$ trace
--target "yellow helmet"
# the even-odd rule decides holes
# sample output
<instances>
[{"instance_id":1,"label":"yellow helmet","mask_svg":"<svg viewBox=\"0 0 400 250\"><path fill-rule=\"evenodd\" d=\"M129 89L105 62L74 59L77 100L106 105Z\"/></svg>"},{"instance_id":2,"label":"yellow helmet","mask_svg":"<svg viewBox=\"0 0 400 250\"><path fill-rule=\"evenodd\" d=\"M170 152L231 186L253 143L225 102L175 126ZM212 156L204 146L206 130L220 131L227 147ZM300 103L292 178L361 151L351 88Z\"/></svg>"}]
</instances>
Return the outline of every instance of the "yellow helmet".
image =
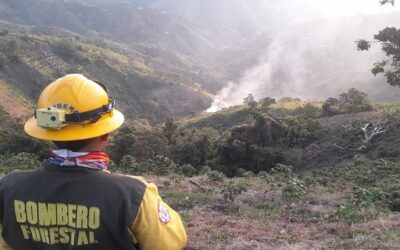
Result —
<instances>
[{"instance_id":1,"label":"yellow helmet","mask_svg":"<svg viewBox=\"0 0 400 250\"><path fill-rule=\"evenodd\" d=\"M90 80L84 76L79 74L69 74L53 82L44 89L39 98L38 103L38 109L35 110L35 116L29 119L25 124L25 132L29 135L38 139L54 141L71 141L87 139L97 137L108 133L120 127L124 121L124 115L114 108L114 103L113 99L109 97L106 89L101 83Z\"/></svg>"}]
</instances>

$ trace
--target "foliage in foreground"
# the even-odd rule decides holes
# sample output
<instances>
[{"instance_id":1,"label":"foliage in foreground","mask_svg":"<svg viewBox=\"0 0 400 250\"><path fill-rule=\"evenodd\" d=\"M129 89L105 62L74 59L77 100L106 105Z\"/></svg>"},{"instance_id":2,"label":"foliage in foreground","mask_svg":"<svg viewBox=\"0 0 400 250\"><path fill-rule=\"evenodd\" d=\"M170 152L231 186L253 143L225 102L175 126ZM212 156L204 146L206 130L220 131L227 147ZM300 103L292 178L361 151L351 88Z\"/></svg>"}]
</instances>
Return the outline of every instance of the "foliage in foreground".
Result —
<instances>
[{"instance_id":1,"label":"foliage in foreground","mask_svg":"<svg viewBox=\"0 0 400 250\"><path fill-rule=\"evenodd\" d=\"M116 167L129 173L133 168L135 172L144 174L164 172L160 190L161 196L174 208L180 211L189 231L201 225L196 224L199 216L204 216L204 210L214 215L208 218L207 225L211 227L222 220L231 221L238 225L244 221L249 221L257 227L264 225L276 228L276 234L268 236L268 243L272 239L289 240L293 242L301 242L313 238L332 248L343 246L359 247L361 243L356 239L360 237L370 237L362 245L370 248L390 246L399 243L391 226L386 226L385 232L391 235L383 238L371 234L368 224L380 223L400 212L400 163L361 156L346 160L329 168L298 173L290 166L280 164L268 171L262 171L255 175L250 172L241 171L241 177L228 179L221 173L206 167L202 168L202 174L189 178L183 177L183 173L172 160L159 155L153 159L153 164L143 165L135 160L134 156L125 156ZM22 153L0 157L0 162L3 172L9 172L15 169L31 169L40 165L38 157L31 154ZM223 224L219 224L218 229L211 238L213 242L227 241L239 235L234 231L226 237ZM299 234L298 230L308 230L317 227L318 235ZM209 218L219 218L215 222Z\"/></svg>"},{"instance_id":2,"label":"foliage in foreground","mask_svg":"<svg viewBox=\"0 0 400 250\"><path fill-rule=\"evenodd\" d=\"M369 249L383 248L390 249L400 243L396 233L396 222L390 222L391 218L399 218L399 214L393 204L398 194L392 190L399 190L400 164L395 162L386 162L371 160L365 157L345 161L333 167L299 173L295 173L291 166L280 165L268 172L261 172L255 176L244 173L244 177L213 180L214 173L189 179L199 185L193 185L184 179L174 185L166 187L161 193L166 201L171 203L173 207L181 210L190 234L205 229L204 219L208 229L202 232L202 237L208 238L207 244L214 244L223 242L229 244L233 238L259 237L261 231L265 237L256 238L270 247L271 242L304 243L310 241L317 242L331 249L358 249L362 247ZM255 230L244 233L239 230L232 230L232 223L237 229L249 222ZM276 232L271 234L271 228ZM187 193L188 188L193 191ZM231 236L225 233L232 232Z\"/></svg>"}]
</instances>

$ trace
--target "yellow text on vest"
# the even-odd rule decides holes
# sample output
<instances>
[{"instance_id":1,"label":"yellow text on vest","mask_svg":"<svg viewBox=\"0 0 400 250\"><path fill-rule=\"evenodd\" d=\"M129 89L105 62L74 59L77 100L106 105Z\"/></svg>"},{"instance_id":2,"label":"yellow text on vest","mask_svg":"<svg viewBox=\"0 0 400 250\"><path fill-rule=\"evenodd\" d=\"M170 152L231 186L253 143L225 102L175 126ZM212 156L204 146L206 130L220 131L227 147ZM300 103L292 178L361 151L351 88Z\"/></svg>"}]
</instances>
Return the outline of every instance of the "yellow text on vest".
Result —
<instances>
[{"instance_id":1,"label":"yellow text on vest","mask_svg":"<svg viewBox=\"0 0 400 250\"><path fill-rule=\"evenodd\" d=\"M29 201L14 200L14 209L16 221L20 226L23 236L25 240L32 240L50 245L61 244L75 245L78 246L95 244L98 242L95 238L96 229L100 228L100 209L97 207L89 207L82 205L58 203L49 203Z\"/></svg>"}]
</instances>

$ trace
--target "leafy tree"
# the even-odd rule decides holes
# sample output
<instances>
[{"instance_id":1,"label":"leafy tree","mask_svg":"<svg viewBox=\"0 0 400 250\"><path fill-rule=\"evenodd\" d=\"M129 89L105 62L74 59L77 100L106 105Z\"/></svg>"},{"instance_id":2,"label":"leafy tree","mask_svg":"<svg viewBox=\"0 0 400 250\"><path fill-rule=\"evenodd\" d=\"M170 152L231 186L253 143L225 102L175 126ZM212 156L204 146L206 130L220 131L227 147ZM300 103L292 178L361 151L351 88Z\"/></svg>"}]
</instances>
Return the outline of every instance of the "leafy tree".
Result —
<instances>
[{"instance_id":1,"label":"leafy tree","mask_svg":"<svg viewBox=\"0 0 400 250\"><path fill-rule=\"evenodd\" d=\"M223 172L229 176L233 176L237 172L236 169L241 168L247 171L252 171L256 173L268 170L273 167L275 163L283 161L282 156L278 148L274 147L279 145L287 130L286 126L278 120L270 116L265 116L255 111L253 115L255 122L251 125L243 125L232 128L229 135L220 139L217 144L217 157L215 162L211 162L214 168Z\"/></svg>"},{"instance_id":2,"label":"leafy tree","mask_svg":"<svg viewBox=\"0 0 400 250\"><path fill-rule=\"evenodd\" d=\"M261 103L263 109L265 109L271 106L271 105L276 103L276 99L270 97L267 97L263 98L258 102Z\"/></svg>"},{"instance_id":3,"label":"leafy tree","mask_svg":"<svg viewBox=\"0 0 400 250\"><path fill-rule=\"evenodd\" d=\"M310 118L315 118L319 116L320 115L320 111L318 107L313 105L312 103L306 103L304 106L296 108L294 111L294 114Z\"/></svg>"},{"instance_id":4,"label":"leafy tree","mask_svg":"<svg viewBox=\"0 0 400 250\"><path fill-rule=\"evenodd\" d=\"M396 29L395 27L386 27L385 29L381 30L378 34L374 35L375 42L381 43L382 49L385 53L388 59L381 61L376 62L371 70L372 74L376 75L383 73L387 81L391 85L400 87L400 29ZM371 46L371 42L364 39L361 39L356 41L358 51L368 50ZM390 4L394 5L395 0L379 0L382 5L386 4Z\"/></svg>"},{"instance_id":5,"label":"leafy tree","mask_svg":"<svg viewBox=\"0 0 400 250\"><path fill-rule=\"evenodd\" d=\"M133 151L133 146L135 142L135 137L132 130L128 128L122 128L117 135L113 138L112 143L110 143L110 149L108 149L108 152L113 160L117 163L120 163L123 157L127 155L131 155Z\"/></svg>"},{"instance_id":6,"label":"leafy tree","mask_svg":"<svg viewBox=\"0 0 400 250\"><path fill-rule=\"evenodd\" d=\"M193 130L184 130L180 132L176 139L176 145L170 145L165 148L166 154L167 155L180 165L189 164L195 168L198 169L206 164L209 157L212 153L213 149L213 145L217 138L214 130L206 129L201 129L197 130L191 129Z\"/></svg>"},{"instance_id":7,"label":"leafy tree","mask_svg":"<svg viewBox=\"0 0 400 250\"><path fill-rule=\"evenodd\" d=\"M330 97L330 98L327 99L322 106L322 109L323 115L331 115L338 114L340 113L339 106L339 99Z\"/></svg>"},{"instance_id":8,"label":"leafy tree","mask_svg":"<svg viewBox=\"0 0 400 250\"><path fill-rule=\"evenodd\" d=\"M285 122L288 127L286 136L282 137L281 140L283 143L291 147L303 147L308 145L318 138L321 134L321 124L317 120L312 118L290 116L285 118Z\"/></svg>"},{"instance_id":9,"label":"leafy tree","mask_svg":"<svg viewBox=\"0 0 400 250\"><path fill-rule=\"evenodd\" d=\"M341 94L340 95L339 99L335 98L328 98L322 106L322 110L324 115L332 115L346 113L351 113L367 111L372 110L372 106L369 99L367 94L360 91L352 87L349 91Z\"/></svg>"},{"instance_id":10,"label":"leafy tree","mask_svg":"<svg viewBox=\"0 0 400 250\"><path fill-rule=\"evenodd\" d=\"M340 104L340 110L341 110L345 113L351 113L358 112L367 111L372 109L372 106L368 98L368 95L354 88L352 88L346 93L344 93L340 94L339 102Z\"/></svg>"},{"instance_id":11,"label":"leafy tree","mask_svg":"<svg viewBox=\"0 0 400 250\"><path fill-rule=\"evenodd\" d=\"M130 155L125 155L121 160L119 167L121 170L129 172L136 175L140 175L146 173L148 170L146 165L142 163L138 163L134 157Z\"/></svg>"},{"instance_id":12,"label":"leafy tree","mask_svg":"<svg viewBox=\"0 0 400 250\"><path fill-rule=\"evenodd\" d=\"M254 97L250 92L247 97L243 99L243 104L248 105L249 107L254 109L257 105L257 103L254 98Z\"/></svg>"},{"instance_id":13,"label":"leafy tree","mask_svg":"<svg viewBox=\"0 0 400 250\"><path fill-rule=\"evenodd\" d=\"M186 164L180 167L180 169L181 173L185 176L190 177L194 176L197 172L197 171L193 166L189 164Z\"/></svg>"},{"instance_id":14,"label":"leafy tree","mask_svg":"<svg viewBox=\"0 0 400 250\"><path fill-rule=\"evenodd\" d=\"M176 143L176 134L177 126L172 118L167 118L164 125L163 130L164 134L168 141L168 145L169 144L175 145Z\"/></svg>"},{"instance_id":15,"label":"leafy tree","mask_svg":"<svg viewBox=\"0 0 400 250\"><path fill-rule=\"evenodd\" d=\"M140 162L145 161L156 155L166 144L166 140L164 136L156 129L144 128L143 127L139 128L131 127L133 128L122 128L118 134L114 137L108 149L111 157L116 163L120 163L120 161L123 157L127 155L131 155Z\"/></svg>"},{"instance_id":16,"label":"leafy tree","mask_svg":"<svg viewBox=\"0 0 400 250\"><path fill-rule=\"evenodd\" d=\"M150 167L151 170L157 175L167 175L177 173L179 172L177 164L171 159L162 155L157 155L149 161Z\"/></svg>"}]
</instances>

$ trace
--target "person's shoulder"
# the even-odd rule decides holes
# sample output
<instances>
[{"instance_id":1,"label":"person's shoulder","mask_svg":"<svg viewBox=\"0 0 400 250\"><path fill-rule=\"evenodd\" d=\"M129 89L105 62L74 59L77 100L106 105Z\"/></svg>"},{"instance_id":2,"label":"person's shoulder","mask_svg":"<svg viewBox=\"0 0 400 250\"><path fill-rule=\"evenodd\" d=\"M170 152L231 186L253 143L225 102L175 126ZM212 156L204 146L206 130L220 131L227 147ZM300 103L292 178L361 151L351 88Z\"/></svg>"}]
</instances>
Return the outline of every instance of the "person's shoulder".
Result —
<instances>
[{"instance_id":1,"label":"person's shoulder","mask_svg":"<svg viewBox=\"0 0 400 250\"><path fill-rule=\"evenodd\" d=\"M30 170L14 170L11 172L5 175L2 179L3 180L5 180L17 178L22 178L22 177L30 175L40 170L38 169L34 169Z\"/></svg>"},{"instance_id":2,"label":"person's shoulder","mask_svg":"<svg viewBox=\"0 0 400 250\"><path fill-rule=\"evenodd\" d=\"M8 183L14 183L27 177L39 171L39 169L34 169L32 170L15 170L7 174L3 177L0 180L0 184L3 185L7 184Z\"/></svg>"},{"instance_id":3,"label":"person's shoulder","mask_svg":"<svg viewBox=\"0 0 400 250\"><path fill-rule=\"evenodd\" d=\"M135 176L122 174L114 173L110 173L110 175L106 175L110 178L114 180L112 181L123 185L135 185L140 186L144 188L146 188L149 184L144 177L140 176Z\"/></svg>"}]
</instances>

